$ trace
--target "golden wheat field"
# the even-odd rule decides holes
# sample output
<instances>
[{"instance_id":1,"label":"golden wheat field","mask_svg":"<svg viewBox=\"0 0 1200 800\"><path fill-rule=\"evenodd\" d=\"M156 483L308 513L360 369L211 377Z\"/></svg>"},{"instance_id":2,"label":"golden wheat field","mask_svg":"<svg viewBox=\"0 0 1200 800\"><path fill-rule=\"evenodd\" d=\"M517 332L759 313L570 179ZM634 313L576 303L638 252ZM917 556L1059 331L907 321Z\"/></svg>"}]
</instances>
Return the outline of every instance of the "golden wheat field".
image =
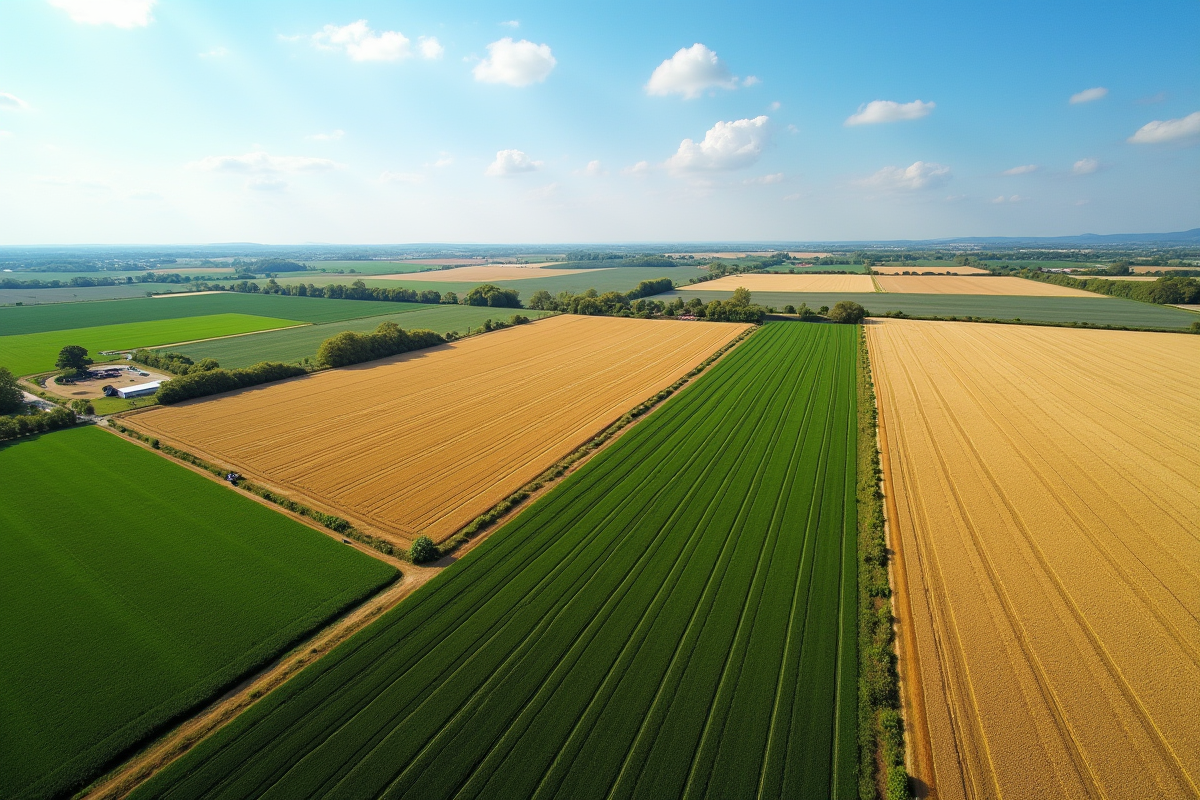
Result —
<instances>
[{"instance_id":1,"label":"golden wheat field","mask_svg":"<svg viewBox=\"0 0 1200 800\"><path fill-rule=\"evenodd\" d=\"M903 276L889 275L875 278L883 291L898 293L994 295L1025 296L1068 296L1103 297L1092 292L1011 276Z\"/></svg>"},{"instance_id":2,"label":"golden wheat field","mask_svg":"<svg viewBox=\"0 0 1200 800\"><path fill-rule=\"evenodd\" d=\"M463 266L422 272L390 274L370 276L374 279L413 282L476 282L503 281L553 277L588 272L593 270L543 268L541 263L521 266L494 265Z\"/></svg>"},{"instance_id":3,"label":"golden wheat field","mask_svg":"<svg viewBox=\"0 0 1200 800\"><path fill-rule=\"evenodd\" d=\"M211 399L155 408L128 418L130 426L242 474L299 501L405 544L422 533L440 542L563 457L631 408L675 381L748 327L740 324L672 322L602 317L558 316L382 361L329 371Z\"/></svg>"},{"instance_id":4,"label":"golden wheat field","mask_svg":"<svg viewBox=\"0 0 1200 800\"><path fill-rule=\"evenodd\" d=\"M920 274L930 273L938 275L950 274L965 275L973 275L988 274L988 270L976 267L950 265L946 266L876 266L871 268L873 272L882 275L899 275L905 272Z\"/></svg>"},{"instance_id":5,"label":"golden wheat field","mask_svg":"<svg viewBox=\"0 0 1200 800\"><path fill-rule=\"evenodd\" d=\"M892 535L898 535L911 609L899 608L900 623L914 626L916 653L902 652L906 688L920 687L907 705L923 703L934 774L917 774L944 798L1195 798L1200 777L1200 374L1200 337L1172 334L888 320L867 326L890 474L887 492L895 502Z\"/></svg>"},{"instance_id":6,"label":"golden wheat field","mask_svg":"<svg viewBox=\"0 0 1200 800\"><path fill-rule=\"evenodd\" d=\"M731 291L742 286L752 292L833 292L866 293L876 291L869 275L853 274L804 275L780 273L749 273L751 274L732 275L680 288L684 291Z\"/></svg>"}]
</instances>

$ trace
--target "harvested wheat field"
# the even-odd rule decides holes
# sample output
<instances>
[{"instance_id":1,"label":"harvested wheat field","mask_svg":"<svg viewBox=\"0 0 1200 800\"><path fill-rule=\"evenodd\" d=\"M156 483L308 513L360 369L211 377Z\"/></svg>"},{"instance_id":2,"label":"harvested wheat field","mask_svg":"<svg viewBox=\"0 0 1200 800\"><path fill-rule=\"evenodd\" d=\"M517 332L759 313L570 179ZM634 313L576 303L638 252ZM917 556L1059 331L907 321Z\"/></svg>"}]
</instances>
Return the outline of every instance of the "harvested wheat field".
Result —
<instances>
[{"instance_id":1,"label":"harvested wheat field","mask_svg":"<svg viewBox=\"0 0 1200 800\"><path fill-rule=\"evenodd\" d=\"M543 471L634 406L671 384L749 326L737 324L671 322L600 317L558 316L390 359L326 372L208 400L155 408L128 418L131 426L271 487L288 496L405 545L421 533L440 542Z\"/></svg>"},{"instance_id":2,"label":"harvested wheat field","mask_svg":"<svg viewBox=\"0 0 1200 800\"><path fill-rule=\"evenodd\" d=\"M552 277L575 274L581 272L592 272L600 270L562 269L543 268L538 263L524 266L493 265L467 266L413 273L390 274L370 276L374 279L389 280L402 280L408 282L476 282L503 281Z\"/></svg>"},{"instance_id":3,"label":"harvested wheat field","mask_svg":"<svg viewBox=\"0 0 1200 800\"><path fill-rule=\"evenodd\" d=\"M988 274L988 270L976 267L948 265L950 266L877 266L871 267L872 271L881 275L899 275L905 272L918 275L929 273L940 275L975 275Z\"/></svg>"},{"instance_id":4,"label":"harvested wheat field","mask_svg":"<svg viewBox=\"0 0 1200 800\"><path fill-rule=\"evenodd\" d=\"M915 777L934 786L938 798L1193 798L1200 795L1200 477L1200 338L1171 334L889 320L867 326L887 454L889 510L898 576L907 575L908 605L900 605L903 674L909 720L927 719L927 739L919 726L914 737Z\"/></svg>"},{"instance_id":5,"label":"harvested wheat field","mask_svg":"<svg viewBox=\"0 0 1200 800\"><path fill-rule=\"evenodd\" d=\"M1092 292L1011 276L880 276L876 278L883 292L932 294L1034 296L1070 296L1093 297L1102 296Z\"/></svg>"},{"instance_id":6,"label":"harvested wheat field","mask_svg":"<svg viewBox=\"0 0 1200 800\"><path fill-rule=\"evenodd\" d=\"M750 274L732 275L683 287L690 291L731 291L739 287L744 287L752 292L828 292L869 293L875 291L871 276L860 274L844 274L810 275L779 273L748 273Z\"/></svg>"}]
</instances>

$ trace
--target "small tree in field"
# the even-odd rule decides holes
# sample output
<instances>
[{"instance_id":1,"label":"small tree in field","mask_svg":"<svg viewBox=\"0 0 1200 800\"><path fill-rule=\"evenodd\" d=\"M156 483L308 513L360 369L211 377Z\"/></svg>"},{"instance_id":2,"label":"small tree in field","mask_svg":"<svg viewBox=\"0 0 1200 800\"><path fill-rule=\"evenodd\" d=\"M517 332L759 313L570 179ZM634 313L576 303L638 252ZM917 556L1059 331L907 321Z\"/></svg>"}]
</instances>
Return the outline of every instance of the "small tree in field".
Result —
<instances>
[{"instance_id":1,"label":"small tree in field","mask_svg":"<svg viewBox=\"0 0 1200 800\"><path fill-rule=\"evenodd\" d=\"M436 546L428 536L419 536L412 544L409 550L409 557L413 564L419 564L427 562L437 558L438 554Z\"/></svg>"},{"instance_id":2,"label":"small tree in field","mask_svg":"<svg viewBox=\"0 0 1200 800\"><path fill-rule=\"evenodd\" d=\"M830 320L836 323L855 324L862 322L866 315L866 311L864 307L857 303L850 301L840 301L829 311L828 316Z\"/></svg>"},{"instance_id":3,"label":"small tree in field","mask_svg":"<svg viewBox=\"0 0 1200 800\"><path fill-rule=\"evenodd\" d=\"M89 358L87 349L77 345L67 345L60 350L55 366L62 370L74 370L74 377L82 374L93 361Z\"/></svg>"}]
</instances>

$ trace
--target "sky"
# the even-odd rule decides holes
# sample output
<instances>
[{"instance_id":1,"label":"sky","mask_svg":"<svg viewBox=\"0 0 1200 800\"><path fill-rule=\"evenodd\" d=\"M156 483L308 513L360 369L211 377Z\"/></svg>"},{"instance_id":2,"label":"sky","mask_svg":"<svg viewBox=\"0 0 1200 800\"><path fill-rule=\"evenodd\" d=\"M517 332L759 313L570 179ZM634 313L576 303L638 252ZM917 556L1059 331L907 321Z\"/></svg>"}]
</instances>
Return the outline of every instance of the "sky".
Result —
<instances>
[{"instance_id":1,"label":"sky","mask_svg":"<svg viewBox=\"0 0 1200 800\"><path fill-rule=\"evenodd\" d=\"M0 244L263 242L272 243L815 241L1178 231L1200 226L1200 7L1194 0L1127 2L702 2L511 3L264 0L4 0L0 5Z\"/></svg>"}]
</instances>

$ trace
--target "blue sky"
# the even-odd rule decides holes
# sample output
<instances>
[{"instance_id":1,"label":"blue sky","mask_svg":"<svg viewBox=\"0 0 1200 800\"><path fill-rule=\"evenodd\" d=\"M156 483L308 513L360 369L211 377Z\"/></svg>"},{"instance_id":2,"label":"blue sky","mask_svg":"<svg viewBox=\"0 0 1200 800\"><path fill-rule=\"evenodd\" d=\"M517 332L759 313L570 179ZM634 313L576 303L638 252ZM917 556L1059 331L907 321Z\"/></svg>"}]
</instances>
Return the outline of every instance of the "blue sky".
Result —
<instances>
[{"instance_id":1,"label":"blue sky","mask_svg":"<svg viewBox=\"0 0 1200 800\"><path fill-rule=\"evenodd\" d=\"M1194 1L1138 3L604 3L584 8L564 3L226 2L191 0L8 0L0 5L0 244L178 242L551 242L862 239L1170 231L1200 226L1200 8Z\"/></svg>"}]
</instances>

